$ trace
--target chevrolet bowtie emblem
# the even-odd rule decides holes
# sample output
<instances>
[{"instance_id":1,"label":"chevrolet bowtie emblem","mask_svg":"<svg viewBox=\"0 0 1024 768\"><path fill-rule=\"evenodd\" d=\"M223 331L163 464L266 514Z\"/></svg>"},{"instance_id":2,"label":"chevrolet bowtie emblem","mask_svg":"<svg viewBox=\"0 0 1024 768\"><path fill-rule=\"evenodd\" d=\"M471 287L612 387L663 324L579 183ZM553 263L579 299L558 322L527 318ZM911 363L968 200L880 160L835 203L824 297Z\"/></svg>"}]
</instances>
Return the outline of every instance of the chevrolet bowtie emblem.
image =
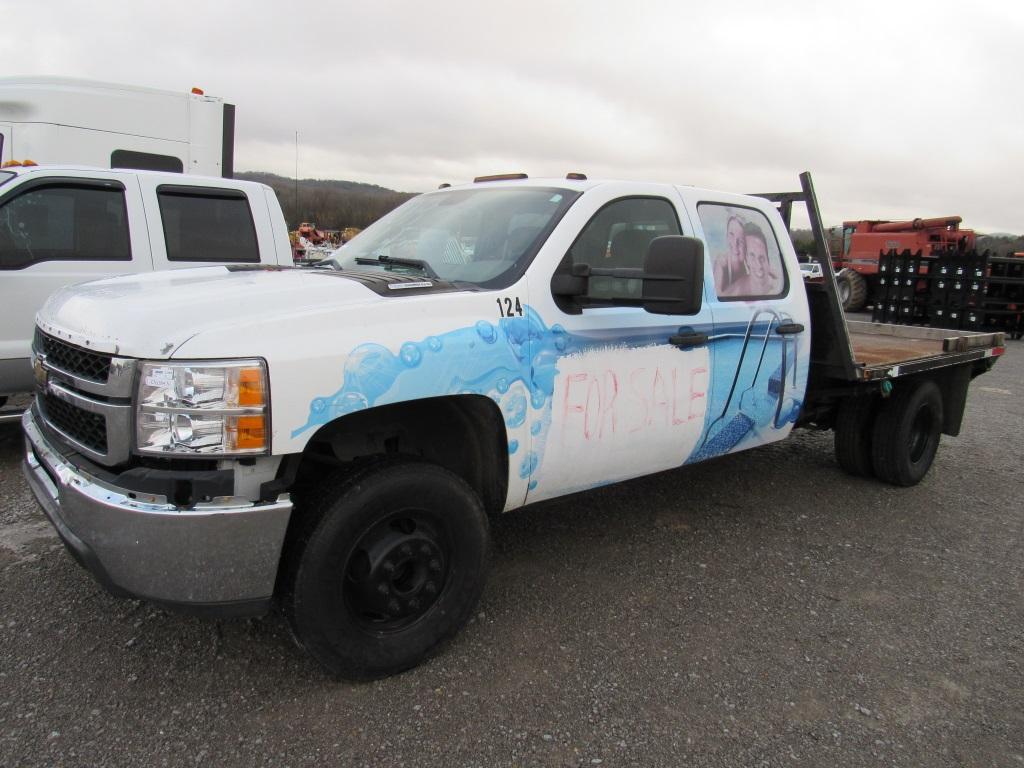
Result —
<instances>
[{"instance_id":1,"label":"chevrolet bowtie emblem","mask_svg":"<svg viewBox=\"0 0 1024 768\"><path fill-rule=\"evenodd\" d=\"M46 370L43 366L40 358L36 357L33 360L33 369L35 381L38 388L42 390L45 390L47 386L48 375Z\"/></svg>"}]
</instances>

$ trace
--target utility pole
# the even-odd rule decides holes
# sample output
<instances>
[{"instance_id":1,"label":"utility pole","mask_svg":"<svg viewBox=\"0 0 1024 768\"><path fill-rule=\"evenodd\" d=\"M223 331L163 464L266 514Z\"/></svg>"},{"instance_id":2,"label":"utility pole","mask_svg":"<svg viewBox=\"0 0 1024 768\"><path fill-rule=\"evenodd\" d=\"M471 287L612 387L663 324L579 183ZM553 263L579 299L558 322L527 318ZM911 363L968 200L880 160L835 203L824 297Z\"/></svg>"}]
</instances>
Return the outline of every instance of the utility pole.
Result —
<instances>
[{"instance_id":1,"label":"utility pole","mask_svg":"<svg viewBox=\"0 0 1024 768\"><path fill-rule=\"evenodd\" d=\"M299 133L296 129L295 134L295 166L294 189L294 208L296 219L295 223L297 228L299 223L300 215L298 203L298 188L299 184L298 175L298 139Z\"/></svg>"}]
</instances>

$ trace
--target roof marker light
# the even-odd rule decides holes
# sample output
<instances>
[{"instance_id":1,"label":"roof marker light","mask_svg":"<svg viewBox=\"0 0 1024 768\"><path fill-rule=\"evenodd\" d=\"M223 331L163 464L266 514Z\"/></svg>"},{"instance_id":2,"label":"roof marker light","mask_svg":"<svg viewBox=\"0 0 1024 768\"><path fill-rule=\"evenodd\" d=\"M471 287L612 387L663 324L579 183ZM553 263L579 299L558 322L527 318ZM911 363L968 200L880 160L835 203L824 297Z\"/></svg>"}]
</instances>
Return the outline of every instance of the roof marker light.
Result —
<instances>
[{"instance_id":1,"label":"roof marker light","mask_svg":"<svg viewBox=\"0 0 1024 768\"><path fill-rule=\"evenodd\" d=\"M474 183L494 181L517 180L528 179L528 175L524 173L510 173L506 174L500 174L481 176L474 178Z\"/></svg>"},{"instance_id":2,"label":"roof marker light","mask_svg":"<svg viewBox=\"0 0 1024 768\"><path fill-rule=\"evenodd\" d=\"M579 180L577 181L587 180L587 175L582 173L576 172L571 172L566 174L566 179L571 180Z\"/></svg>"}]
</instances>

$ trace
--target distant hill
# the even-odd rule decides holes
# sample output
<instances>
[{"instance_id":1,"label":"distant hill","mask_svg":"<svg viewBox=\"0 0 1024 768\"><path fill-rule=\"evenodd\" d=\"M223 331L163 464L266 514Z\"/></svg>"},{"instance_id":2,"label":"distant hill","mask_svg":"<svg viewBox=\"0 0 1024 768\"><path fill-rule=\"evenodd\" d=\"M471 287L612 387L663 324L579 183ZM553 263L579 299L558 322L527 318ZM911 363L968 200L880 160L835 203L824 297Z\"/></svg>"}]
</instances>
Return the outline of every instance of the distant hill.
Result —
<instances>
[{"instance_id":1,"label":"distant hill","mask_svg":"<svg viewBox=\"0 0 1024 768\"><path fill-rule=\"evenodd\" d=\"M289 229L295 229L302 222L311 222L324 229L364 228L415 195L411 193L399 192L376 185L343 180L301 179L298 183L298 200L296 200L296 180L271 173L254 171L234 173L236 178L265 184L273 188L281 204Z\"/></svg>"}]
</instances>

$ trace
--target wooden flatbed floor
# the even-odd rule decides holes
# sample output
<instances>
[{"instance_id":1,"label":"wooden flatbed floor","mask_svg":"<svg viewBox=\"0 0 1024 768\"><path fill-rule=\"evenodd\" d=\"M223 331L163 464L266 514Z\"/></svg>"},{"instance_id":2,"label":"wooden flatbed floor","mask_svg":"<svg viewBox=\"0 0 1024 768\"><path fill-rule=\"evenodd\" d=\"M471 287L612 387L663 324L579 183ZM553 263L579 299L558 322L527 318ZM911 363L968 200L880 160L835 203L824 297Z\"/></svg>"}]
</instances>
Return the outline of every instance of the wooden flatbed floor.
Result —
<instances>
[{"instance_id":1,"label":"wooden flatbed floor","mask_svg":"<svg viewBox=\"0 0 1024 768\"><path fill-rule=\"evenodd\" d=\"M944 350L943 339L904 338L874 334L851 332L850 336L854 359L857 363L870 367L898 364L942 354Z\"/></svg>"}]
</instances>

